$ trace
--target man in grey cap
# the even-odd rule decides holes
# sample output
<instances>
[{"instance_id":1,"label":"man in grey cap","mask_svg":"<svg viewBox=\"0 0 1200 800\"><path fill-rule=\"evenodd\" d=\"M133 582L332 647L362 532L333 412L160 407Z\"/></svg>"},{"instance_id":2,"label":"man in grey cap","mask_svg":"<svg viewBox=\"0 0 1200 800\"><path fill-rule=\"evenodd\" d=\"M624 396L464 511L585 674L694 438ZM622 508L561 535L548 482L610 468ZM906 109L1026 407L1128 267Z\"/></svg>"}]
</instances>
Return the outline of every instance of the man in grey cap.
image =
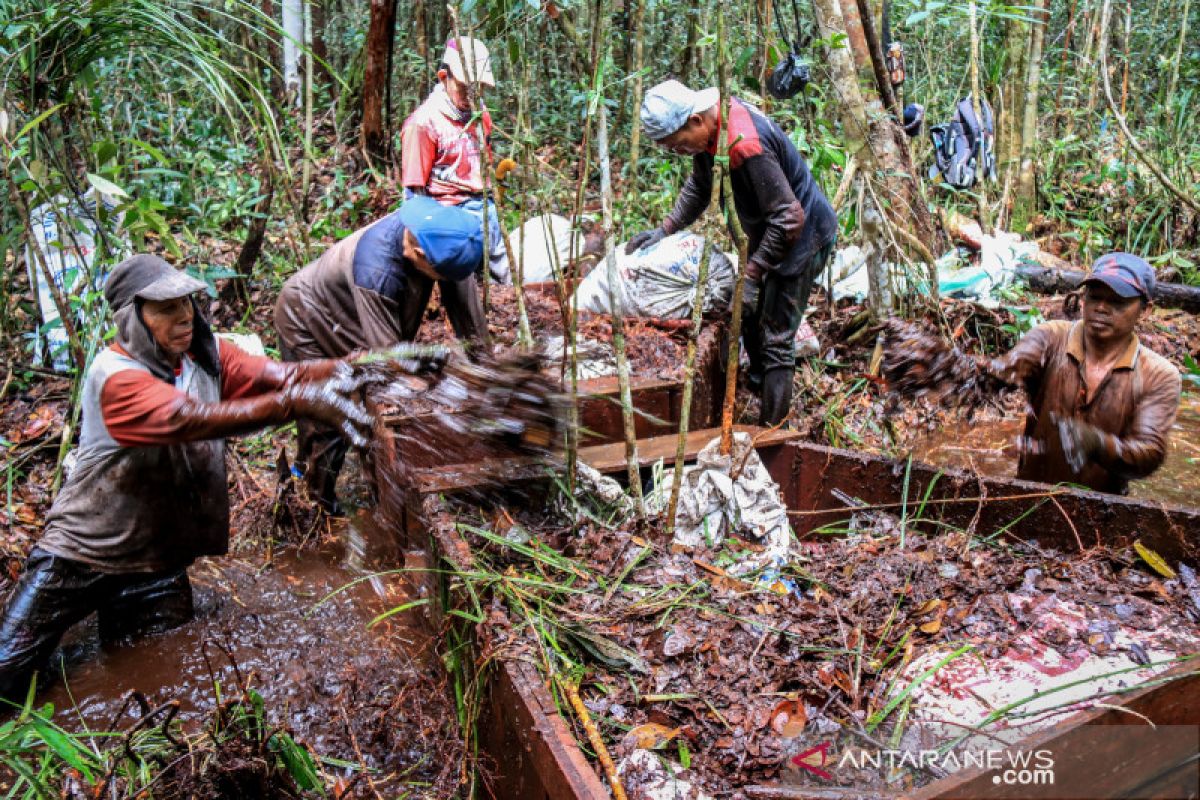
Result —
<instances>
[{"instance_id":1,"label":"man in grey cap","mask_svg":"<svg viewBox=\"0 0 1200 800\"><path fill-rule=\"evenodd\" d=\"M1081 288L1081 321L1050 321L1028 332L1011 352L990 363L990 371L1010 383L1025 387L1029 405L1018 472L1020 478L1051 483L1073 483L1104 492L1125 493L1130 479L1143 478L1155 471L1164 461L1168 436L1178 409L1182 383L1179 372L1169 361L1140 343L1134 328L1149 312L1156 284L1153 268L1138 256L1117 252L1100 257Z\"/></svg>"},{"instance_id":2,"label":"man in grey cap","mask_svg":"<svg viewBox=\"0 0 1200 800\"><path fill-rule=\"evenodd\" d=\"M183 624L192 614L192 595L186 569L197 557L228 552L230 510L224 460L224 438L299 418L314 419L337 427L361 443L369 418L359 404L348 396L348 367L330 359L286 364L249 354L214 336L192 295L206 286L155 256L140 254L117 265L105 284L105 296L116 322L116 340L93 359L83 385L81 430L76 462L48 513L44 534L32 551L0 623L0 697L23 698L33 673L43 667L67 628L97 611L101 638L106 641Z\"/></svg>"},{"instance_id":3,"label":"man in grey cap","mask_svg":"<svg viewBox=\"0 0 1200 800\"><path fill-rule=\"evenodd\" d=\"M728 127L729 167L736 211L749 241L746 277L757 291L748 294L742 336L750 359L750 386L761 390L760 424L777 425L789 416L795 367L795 335L806 308L813 281L823 271L836 240L837 217L790 138L777 124L748 104L733 97ZM710 202L714 163L722 124L719 91L714 88L696 91L672 79L656 86L645 95L640 118L648 136L671 153L693 156L693 171L683 187L671 213L658 228L635 235L625 249L629 254L695 223Z\"/></svg>"}]
</instances>

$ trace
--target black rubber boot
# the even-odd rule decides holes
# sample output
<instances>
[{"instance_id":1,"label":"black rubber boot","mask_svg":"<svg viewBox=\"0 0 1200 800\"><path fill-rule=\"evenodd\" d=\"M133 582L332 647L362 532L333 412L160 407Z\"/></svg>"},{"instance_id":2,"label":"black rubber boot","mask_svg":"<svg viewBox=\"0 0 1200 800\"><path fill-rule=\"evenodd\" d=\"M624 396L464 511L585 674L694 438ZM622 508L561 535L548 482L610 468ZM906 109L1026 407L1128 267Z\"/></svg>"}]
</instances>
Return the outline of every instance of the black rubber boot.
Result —
<instances>
[{"instance_id":1,"label":"black rubber boot","mask_svg":"<svg viewBox=\"0 0 1200 800\"><path fill-rule=\"evenodd\" d=\"M786 418L791 410L791 405L793 390L794 369L783 368L771 370L765 373L762 386L759 425L775 427Z\"/></svg>"}]
</instances>

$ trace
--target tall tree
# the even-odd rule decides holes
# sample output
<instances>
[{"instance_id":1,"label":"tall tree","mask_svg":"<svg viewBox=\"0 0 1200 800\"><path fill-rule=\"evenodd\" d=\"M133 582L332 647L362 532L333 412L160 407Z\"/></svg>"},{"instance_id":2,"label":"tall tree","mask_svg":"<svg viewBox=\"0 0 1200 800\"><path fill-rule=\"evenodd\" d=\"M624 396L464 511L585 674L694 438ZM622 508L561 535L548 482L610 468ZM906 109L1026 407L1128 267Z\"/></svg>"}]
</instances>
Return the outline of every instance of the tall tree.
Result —
<instances>
[{"instance_id":1,"label":"tall tree","mask_svg":"<svg viewBox=\"0 0 1200 800\"><path fill-rule=\"evenodd\" d=\"M368 158L384 158L387 151L387 132L385 128L384 104L390 79L390 60L395 31L397 0L371 0L369 25L365 45L366 60L364 69L361 138L363 149Z\"/></svg>"},{"instance_id":2,"label":"tall tree","mask_svg":"<svg viewBox=\"0 0 1200 800\"><path fill-rule=\"evenodd\" d=\"M1022 148L1020 169L1014 201L1012 223L1015 231L1024 232L1035 214L1037 205L1036 188L1036 153L1039 91L1044 35L1047 24L1047 0L1034 0L1032 8L1033 22L1031 28L1029 54L1027 67L1022 128Z\"/></svg>"},{"instance_id":3,"label":"tall tree","mask_svg":"<svg viewBox=\"0 0 1200 800\"><path fill-rule=\"evenodd\" d=\"M838 102L837 106L848 150L860 167L861 178L867 181L868 194L884 222L881 232L889 238L887 248L897 261L906 253L912 253L932 271L933 253L942 250L942 238L935 226L920 184L904 133L897 120L885 112L880 99L863 93L851 48L842 46L829 48L827 59ZM832 42L846 37L846 31L842 8L845 3L856 4L855 0L813 0L822 39ZM875 285L872 297L886 297L881 284L883 276L876 274L871 279ZM862 46L867 47L864 34Z\"/></svg>"}]
</instances>

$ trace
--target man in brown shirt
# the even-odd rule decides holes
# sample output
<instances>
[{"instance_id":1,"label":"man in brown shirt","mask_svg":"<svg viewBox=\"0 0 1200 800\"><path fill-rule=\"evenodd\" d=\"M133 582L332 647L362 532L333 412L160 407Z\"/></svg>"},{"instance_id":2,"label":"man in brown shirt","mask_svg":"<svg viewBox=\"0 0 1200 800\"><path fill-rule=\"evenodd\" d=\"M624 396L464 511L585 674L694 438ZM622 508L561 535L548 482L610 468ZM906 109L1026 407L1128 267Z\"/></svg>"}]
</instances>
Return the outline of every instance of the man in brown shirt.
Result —
<instances>
[{"instance_id":1,"label":"man in brown shirt","mask_svg":"<svg viewBox=\"0 0 1200 800\"><path fill-rule=\"evenodd\" d=\"M1143 478L1155 471L1164 461L1168 434L1177 414L1181 390L1181 375L1172 364L1140 343L1133 330L1149 309L1155 286L1154 270L1142 259L1124 252L1101 256L1083 285L1081 321L1055 321L1041 325L1026 335L1010 353L991 362L990 370L1005 381L1025 386L1030 403L1018 473L1019 478L1043 482L1079 484L1100 492L1125 493L1130 479Z\"/></svg>"}]
</instances>

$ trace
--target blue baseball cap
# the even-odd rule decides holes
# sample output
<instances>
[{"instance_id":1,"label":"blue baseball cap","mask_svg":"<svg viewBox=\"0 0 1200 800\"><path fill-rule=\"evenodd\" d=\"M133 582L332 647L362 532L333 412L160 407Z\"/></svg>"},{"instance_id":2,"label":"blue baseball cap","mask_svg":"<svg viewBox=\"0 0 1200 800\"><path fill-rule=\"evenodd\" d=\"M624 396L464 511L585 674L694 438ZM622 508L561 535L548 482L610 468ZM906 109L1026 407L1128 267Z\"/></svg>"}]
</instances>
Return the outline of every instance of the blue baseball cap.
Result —
<instances>
[{"instance_id":1,"label":"blue baseball cap","mask_svg":"<svg viewBox=\"0 0 1200 800\"><path fill-rule=\"evenodd\" d=\"M1093 266L1092 273L1085 279L1084 284L1096 282L1105 284L1121 297L1130 298L1139 296L1148 301L1153 299L1156 283L1155 271L1146 261L1132 254L1121 252L1114 252L1100 257Z\"/></svg>"},{"instance_id":2,"label":"blue baseball cap","mask_svg":"<svg viewBox=\"0 0 1200 800\"><path fill-rule=\"evenodd\" d=\"M449 280L463 280L481 267L484 252L481 222L479 218L460 208L453 206L443 206L431 197L418 195L404 202L399 211L400 219L404 226L413 233L431 266L442 277Z\"/></svg>"}]
</instances>

